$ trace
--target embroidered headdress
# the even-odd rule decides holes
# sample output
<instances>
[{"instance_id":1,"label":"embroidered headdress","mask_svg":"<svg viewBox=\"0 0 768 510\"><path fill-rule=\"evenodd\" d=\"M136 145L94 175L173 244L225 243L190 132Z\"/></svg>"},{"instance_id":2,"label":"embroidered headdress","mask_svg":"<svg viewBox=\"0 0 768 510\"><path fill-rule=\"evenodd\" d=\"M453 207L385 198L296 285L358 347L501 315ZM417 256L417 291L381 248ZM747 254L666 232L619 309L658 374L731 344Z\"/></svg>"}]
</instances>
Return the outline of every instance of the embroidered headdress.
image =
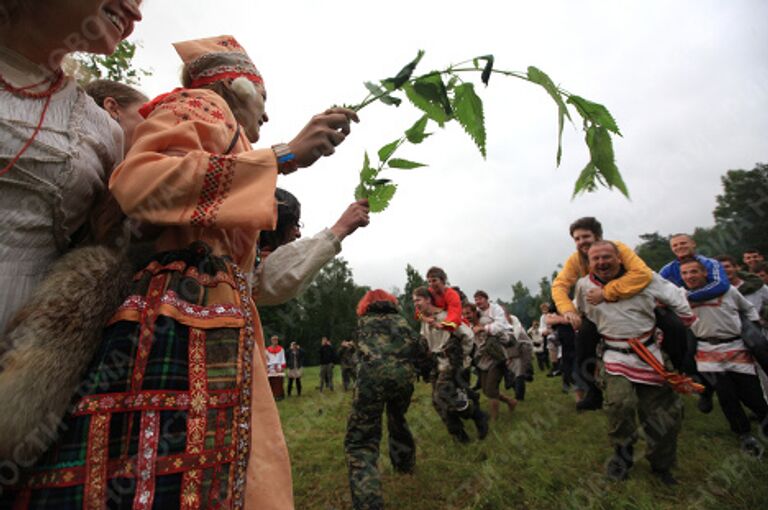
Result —
<instances>
[{"instance_id":1,"label":"embroidered headdress","mask_svg":"<svg viewBox=\"0 0 768 510\"><path fill-rule=\"evenodd\" d=\"M179 42L172 44L186 66L191 81L190 88L198 88L220 80L244 77L254 83L263 83L263 78L243 47L231 36L226 35L216 37Z\"/></svg>"}]
</instances>

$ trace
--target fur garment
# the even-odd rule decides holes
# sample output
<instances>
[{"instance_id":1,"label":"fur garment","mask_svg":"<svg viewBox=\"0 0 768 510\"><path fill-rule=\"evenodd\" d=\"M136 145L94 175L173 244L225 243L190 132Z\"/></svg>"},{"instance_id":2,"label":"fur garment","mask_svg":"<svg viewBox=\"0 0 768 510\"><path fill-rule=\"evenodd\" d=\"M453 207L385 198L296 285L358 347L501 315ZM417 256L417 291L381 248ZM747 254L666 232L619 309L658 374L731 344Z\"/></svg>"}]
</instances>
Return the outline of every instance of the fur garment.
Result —
<instances>
[{"instance_id":1,"label":"fur garment","mask_svg":"<svg viewBox=\"0 0 768 510\"><path fill-rule=\"evenodd\" d=\"M9 461L22 468L30 467L56 439L58 427L99 344L104 325L127 295L133 269L124 253L102 246L88 246L73 250L59 259L41 285L36 289L29 302L17 313L0 339L0 449L0 461Z\"/></svg>"}]
</instances>

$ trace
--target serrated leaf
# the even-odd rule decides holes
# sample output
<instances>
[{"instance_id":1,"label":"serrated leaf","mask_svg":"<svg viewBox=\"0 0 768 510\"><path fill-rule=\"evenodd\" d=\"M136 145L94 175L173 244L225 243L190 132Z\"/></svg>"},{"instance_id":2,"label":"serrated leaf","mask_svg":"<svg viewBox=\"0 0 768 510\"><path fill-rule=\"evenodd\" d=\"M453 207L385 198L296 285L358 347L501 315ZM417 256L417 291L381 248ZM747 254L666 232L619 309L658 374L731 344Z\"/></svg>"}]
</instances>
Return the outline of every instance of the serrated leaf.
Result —
<instances>
[{"instance_id":1,"label":"serrated leaf","mask_svg":"<svg viewBox=\"0 0 768 510\"><path fill-rule=\"evenodd\" d=\"M427 166L427 165L420 163L398 158L394 158L388 161L388 165L390 168L403 169L412 169Z\"/></svg>"},{"instance_id":2,"label":"serrated leaf","mask_svg":"<svg viewBox=\"0 0 768 510\"><path fill-rule=\"evenodd\" d=\"M394 90L399 88L409 80L416 67L424 55L424 50L419 50L416 58L401 69L395 77L382 80L382 83L387 90Z\"/></svg>"},{"instance_id":3,"label":"serrated leaf","mask_svg":"<svg viewBox=\"0 0 768 510\"><path fill-rule=\"evenodd\" d=\"M366 198L368 198L368 191L365 186L361 183L355 188L355 200L360 200Z\"/></svg>"},{"instance_id":4,"label":"serrated leaf","mask_svg":"<svg viewBox=\"0 0 768 510\"><path fill-rule=\"evenodd\" d=\"M475 60L485 60L486 63L481 74L481 81L487 86L493 69L494 61L494 55L484 55L486 56L479 57Z\"/></svg>"},{"instance_id":5,"label":"serrated leaf","mask_svg":"<svg viewBox=\"0 0 768 510\"><path fill-rule=\"evenodd\" d=\"M570 104L574 105L577 111L583 118L603 127L616 134L622 136L615 120L606 107L601 104L593 102L579 96L571 95L567 101Z\"/></svg>"},{"instance_id":6,"label":"serrated leaf","mask_svg":"<svg viewBox=\"0 0 768 510\"><path fill-rule=\"evenodd\" d=\"M433 120L441 127L450 119L442 107L431 102L415 92L412 84L408 83L403 86L403 90L406 92L406 96L413 105L425 113L429 118Z\"/></svg>"},{"instance_id":7,"label":"serrated leaf","mask_svg":"<svg viewBox=\"0 0 768 510\"><path fill-rule=\"evenodd\" d=\"M605 127L599 126L591 126L588 130L587 142L590 150L591 162L596 168L599 173L597 176L598 179L602 176L605 185L609 188L617 187L628 199L629 197L628 190L615 163L615 159L610 132Z\"/></svg>"},{"instance_id":8,"label":"serrated leaf","mask_svg":"<svg viewBox=\"0 0 768 510\"><path fill-rule=\"evenodd\" d=\"M365 86L370 93L375 96L378 96L378 100L385 104L390 105L399 106L402 101L401 99L387 94L385 90L376 84L372 82L364 82Z\"/></svg>"},{"instance_id":9,"label":"serrated leaf","mask_svg":"<svg viewBox=\"0 0 768 510\"><path fill-rule=\"evenodd\" d=\"M484 116L482 100L475 94L473 83L465 83L455 87L454 104L454 117L462 126L467 134L470 136L477 146L484 159L486 156L486 132L484 124Z\"/></svg>"},{"instance_id":10,"label":"serrated leaf","mask_svg":"<svg viewBox=\"0 0 768 510\"><path fill-rule=\"evenodd\" d=\"M529 80L542 86L552 98L558 106L558 146L556 158L557 165L560 165L562 150L562 136L564 125L564 119L567 118L571 121L570 115L557 87L548 75L539 69L533 66L528 66L527 76Z\"/></svg>"},{"instance_id":11,"label":"serrated leaf","mask_svg":"<svg viewBox=\"0 0 768 510\"><path fill-rule=\"evenodd\" d=\"M405 131L405 135L408 141L413 144L418 144L422 142L426 138L431 135L428 133L424 133L429 120L428 116L424 114L412 127Z\"/></svg>"},{"instance_id":12,"label":"serrated leaf","mask_svg":"<svg viewBox=\"0 0 768 510\"><path fill-rule=\"evenodd\" d=\"M365 183L370 181L378 174L377 169L370 166L370 160L366 150L364 157L364 163L360 173L360 182Z\"/></svg>"},{"instance_id":13,"label":"serrated leaf","mask_svg":"<svg viewBox=\"0 0 768 510\"><path fill-rule=\"evenodd\" d=\"M592 162L590 161L581 172L575 184L572 198L581 193L595 191L596 187L595 181L596 169Z\"/></svg>"},{"instance_id":14,"label":"serrated leaf","mask_svg":"<svg viewBox=\"0 0 768 510\"><path fill-rule=\"evenodd\" d=\"M377 213L383 211L389 204L396 191L397 187L395 184L385 184L383 185L377 186L370 190L368 197L370 212Z\"/></svg>"},{"instance_id":15,"label":"serrated leaf","mask_svg":"<svg viewBox=\"0 0 768 510\"><path fill-rule=\"evenodd\" d=\"M401 139L399 139L386 145L379 149L378 154L379 160L382 162L386 161L396 150L402 142Z\"/></svg>"}]
</instances>

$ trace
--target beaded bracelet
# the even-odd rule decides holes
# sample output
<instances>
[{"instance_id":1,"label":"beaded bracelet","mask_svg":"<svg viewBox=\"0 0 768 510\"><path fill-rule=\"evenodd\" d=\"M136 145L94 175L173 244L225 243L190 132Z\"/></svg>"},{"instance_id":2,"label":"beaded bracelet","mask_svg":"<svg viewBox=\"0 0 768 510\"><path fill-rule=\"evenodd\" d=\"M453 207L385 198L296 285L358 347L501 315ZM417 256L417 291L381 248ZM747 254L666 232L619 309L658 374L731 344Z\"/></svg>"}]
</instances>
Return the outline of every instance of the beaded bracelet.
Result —
<instances>
[{"instance_id":1,"label":"beaded bracelet","mask_svg":"<svg viewBox=\"0 0 768 510\"><path fill-rule=\"evenodd\" d=\"M298 164L295 157L289 145L282 143L271 146L277 160L278 168L278 172L284 175L292 173L298 169Z\"/></svg>"}]
</instances>

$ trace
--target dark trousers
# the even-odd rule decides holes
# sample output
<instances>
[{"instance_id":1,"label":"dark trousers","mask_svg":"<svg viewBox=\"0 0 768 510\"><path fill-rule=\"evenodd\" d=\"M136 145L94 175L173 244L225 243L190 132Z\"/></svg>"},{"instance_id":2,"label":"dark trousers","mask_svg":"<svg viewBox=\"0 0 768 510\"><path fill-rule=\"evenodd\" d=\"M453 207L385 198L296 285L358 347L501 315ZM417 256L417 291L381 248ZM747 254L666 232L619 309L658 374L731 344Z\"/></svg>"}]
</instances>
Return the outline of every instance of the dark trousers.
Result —
<instances>
[{"instance_id":1,"label":"dark trousers","mask_svg":"<svg viewBox=\"0 0 768 510\"><path fill-rule=\"evenodd\" d=\"M351 388L355 381L356 380L355 367L346 367L342 366L341 370L342 374L343 389L346 391Z\"/></svg>"},{"instance_id":2,"label":"dark trousers","mask_svg":"<svg viewBox=\"0 0 768 510\"><path fill-rule=\"evenodd\" d=\"M759 381L756 375L731 372L702 372L704 378L714 382L714 388L719 400L721 408L733 432L740 435L750 433L750 422L741 404L742 403L756 414L764 429L768 427L768 405L763 396Z\"/></svg>"},{"instance_id":3,"label":"dark trousers","mask_svg":"<svg viewBox=\"0 0 768 510\"><path fill-rule=\"evenodd\" d=\"M540 371L550 368L550 362L548 353L546 350L543 352L536 353L537 363Z\"/></svg>"},{"instance_id":4,"label":"dark trousers","mask_svg":"<svg viewBox=\"0 0 768 510\"><path fill-rule=\"evenodd\" d=\"M573 385L575 381L573 377L576 359L576 349L575 332L571 326L564 325L556 326L556 334L561 344L562 352L560 363L560 369L562 373L563 384L569 386ZM596 346L595 342L592 349L592 357L594 360Z\"/></svg>"},{"instance_id":5,"label":"dark trousers","mask_svg":"<svg viewBox=\"0 0 768 510\"><path fill-rule=\"evenodd\" d=\"M296 391L298 396L302 395L301 394L302 387L301 382L301 378L295 378L297 379L289 378L288 377L287 392L288 396L291 396L294 380L296 384Z\"/></svg>"}]
</instances>

